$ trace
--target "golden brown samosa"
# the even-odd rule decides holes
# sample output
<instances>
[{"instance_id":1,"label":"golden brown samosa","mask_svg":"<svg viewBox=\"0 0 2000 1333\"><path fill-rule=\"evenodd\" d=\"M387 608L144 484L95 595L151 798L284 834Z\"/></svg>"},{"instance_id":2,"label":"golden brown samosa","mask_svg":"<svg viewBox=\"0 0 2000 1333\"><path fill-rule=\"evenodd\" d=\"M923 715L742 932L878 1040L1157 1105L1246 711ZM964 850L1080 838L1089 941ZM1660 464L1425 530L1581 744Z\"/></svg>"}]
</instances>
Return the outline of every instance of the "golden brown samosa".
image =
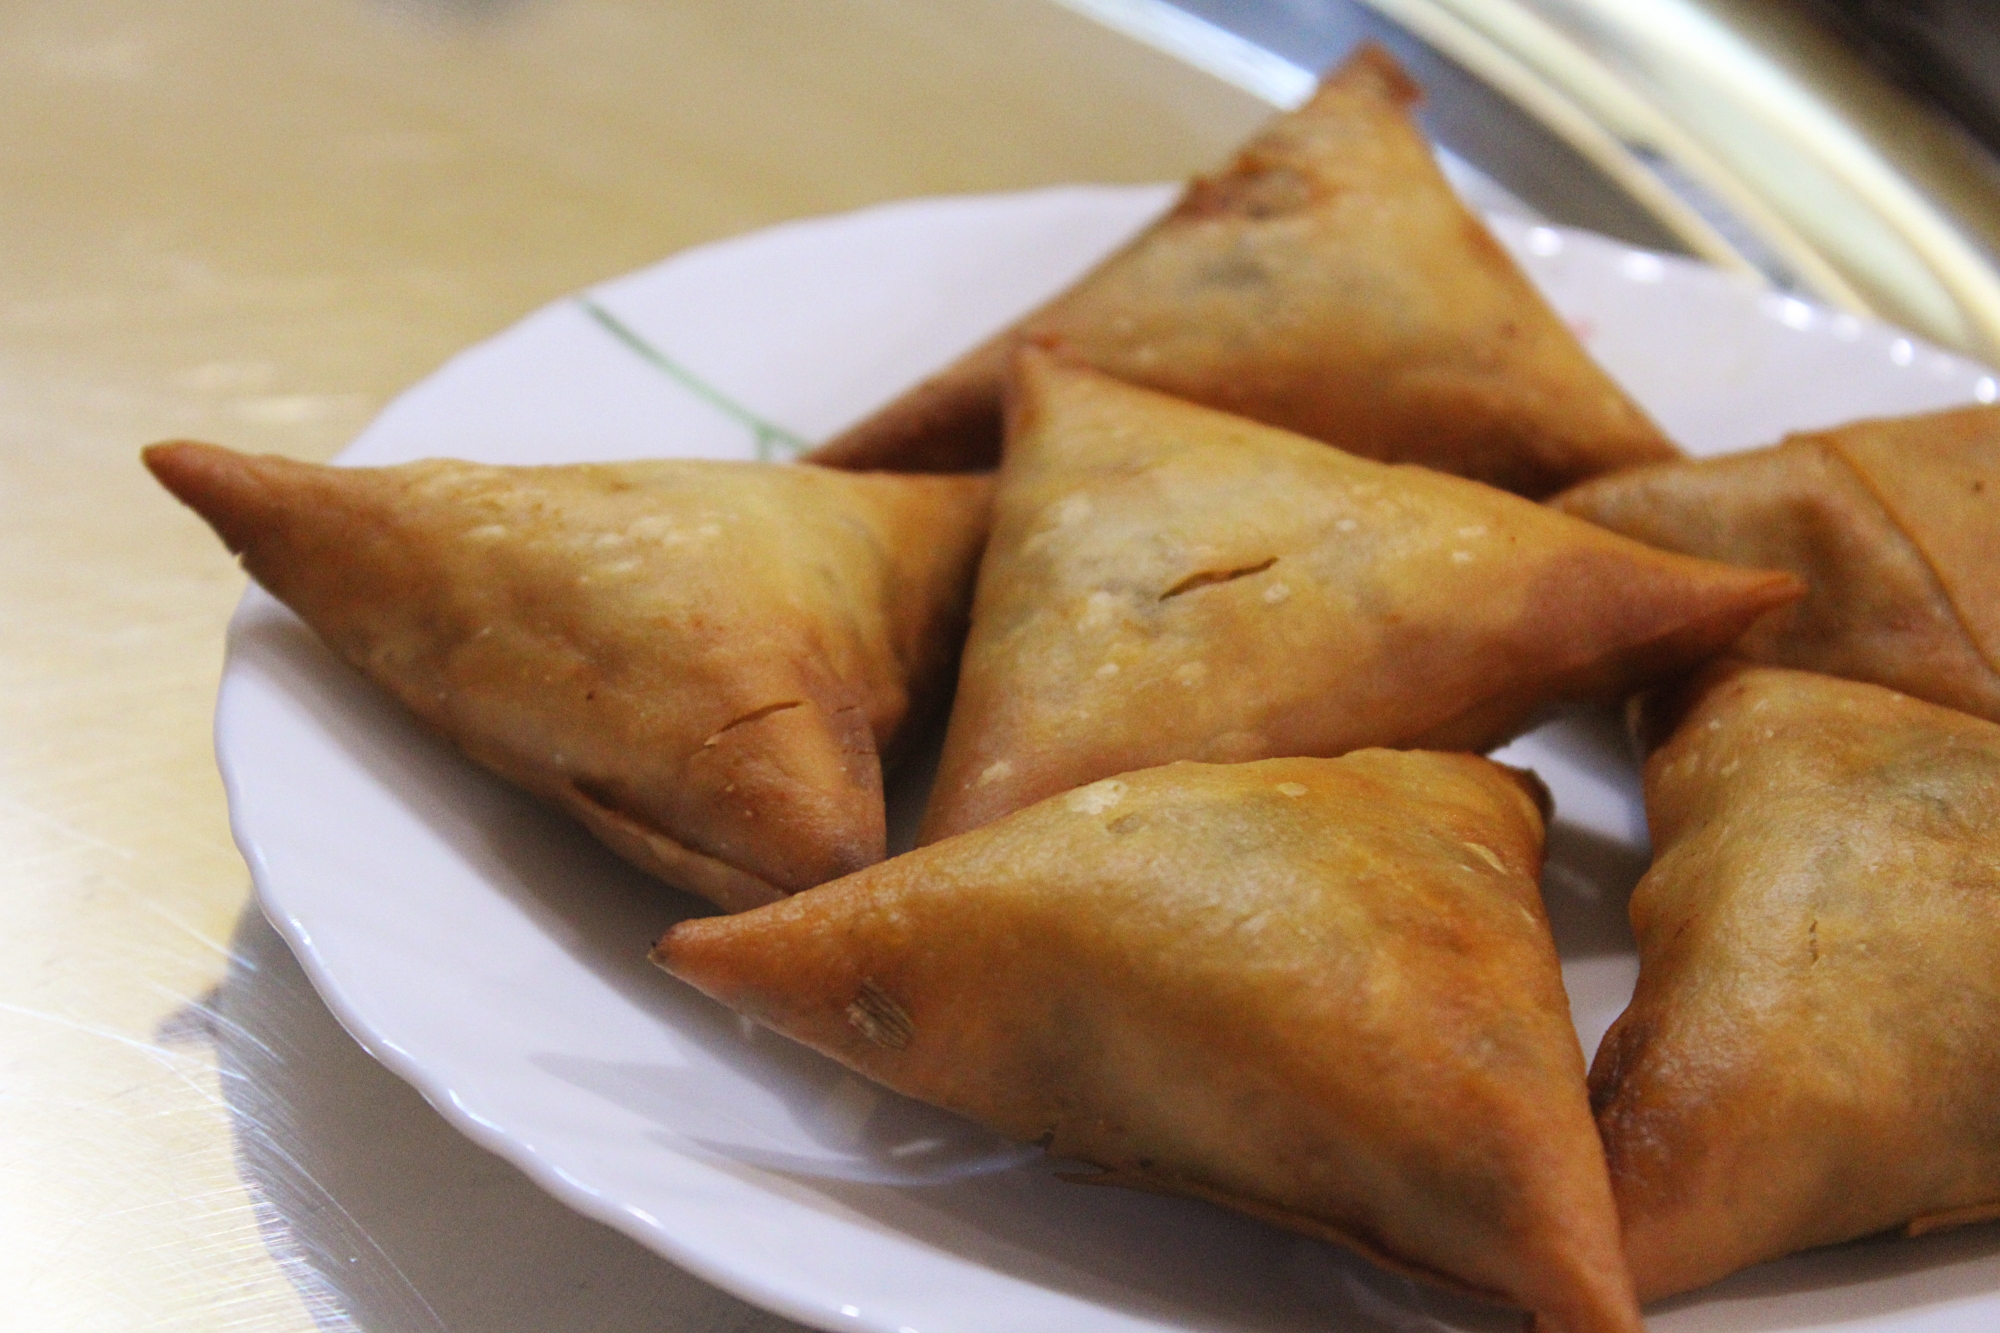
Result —
<instances>
[{"instance_id":1,"label":"golden brown samosa","mask_svg":"<svg viewBox=\"0 0 2000 1333\"><path fill-rule=\"evenodd\" d=\"M1420 92L1384 50L1368 45L1331 76L1310 103L1268 125L1220 176L1193 181L1174 210L1064 294L809 455L837 466L943 470L990 469L999 454L1003 381L1017 346L1035 342L1127 380L1298 432L1377 459L1417 462L1538 497L1615 467L1676 457L1675 448L1595 363L1447 183L1409 112Z\"/></svg>"},{"instance_id":2,"label":"golden brown samosa","mask_svg":"<svg viewBox=\"0 0 2000 1333\"><path fill-rule=\"evenodd\" d=\"M2000 407L1980 407L1895 419L1863 421L1826 431L1796 434L1761 450L1616 474L1575 488L1551 502L1565 511L1659 547L1742 565L1791 570L1809 584L1807 597L1755 624L1734 651L1755 660L1875 683L2000 722L2000 569L1992 555L2000 539Z\"/></svg>"},{"instance_id":3,"label":"golden brown samosa","mask_svg":"<svg viewBox=\"0 0 2000 1333\"><path fill-rule=\"evenodd\" d=\"M177 442L148 448L144 459L164 485L208 520L250 573L349 660L479 763L571 812L619 854L650 873L733 910L770 901L878 861L886 852L879 757L913 707L948 676L984 526L990 481L981 477L893 477L793 466L680 461L504 468L441 459L387 468L331 468Z\"/></svg>"},{"instance_id":4,"label":"golden brown samosa","mask_svg":"<svg viewBox=\"0 0 2000 1333\"><path fill-rule=\"evenodd\" d=\"M1590 1082L1636 1282L1644 1299L1697 1287L1762 1259L1893 1228L1926 1229L2000 1214L2000 726L1878 687L1784 669L1723 662L1649 710L1648 730L1671 735L1645 762L1645 798L1657 858L1630 901L1642 964L1636 994L1597 1052Z\"/></svg>"},{"instance_id":5,"label":"golden brown samosa","mask_svg":"<svg viewBox=\"0 0 2000 1333\"><path fill-rule=\"evenodd\" d=\"M1797 595L1795 580L1662 553L1493 488L1420 468L1376 463L1266 426L1136 388L1031 351L1023 357L995 510L943 757L922 837L927 840L968 829L1043 797L1100 777L1179 759L1234 761L1282 755L1330 755L1374 745L1479 750L1504 742L1554 699L1612 699L1718 651L1759 614Z\"/></svg>"},{"instance_id":6,"label":"golden brown samosa","mask_svg":"<svg viewBox=\"0 0 2000 1333\"><path fill-rule=\"evenodd\" d=\"M1367 750L1338 760L1291 759L1236 765L1175 764L1107 779L766 909L676 925L654 959L716 999L895 1088L1105 1171L1093 1180L1197 1197L1351 1247L1398 1270L1539 1312L1568 1333L1629 1333L1640 1328L1583 1083L1583 1064L1538 890L1545 796L1533 777L1469 756Z\"/></svg>"}]
</instances>

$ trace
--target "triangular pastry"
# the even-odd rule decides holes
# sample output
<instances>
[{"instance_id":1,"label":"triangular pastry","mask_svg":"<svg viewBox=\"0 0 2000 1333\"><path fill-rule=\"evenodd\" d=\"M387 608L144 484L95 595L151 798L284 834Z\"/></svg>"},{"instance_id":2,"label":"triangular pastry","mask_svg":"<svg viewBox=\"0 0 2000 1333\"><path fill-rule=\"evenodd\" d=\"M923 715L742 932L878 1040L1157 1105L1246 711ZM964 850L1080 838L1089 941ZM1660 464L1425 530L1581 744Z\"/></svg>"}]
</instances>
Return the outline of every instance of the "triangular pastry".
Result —
<instances>
[{"instance_id":1,"label":"triangular pastry","mask_svg":"<svg viewBox=\"0 0 2000 1333\"><path fill-rule=\"evenodd\" d=\"M332 468L178 442L147 449L146 463L165 486L208 520L254 578L293 609L337 651L481 764L571 812L612 848L641 868L732 910L766 902L871 864L886 853L879 755L917 702L948 678L991 490L985 477L888 477L795 466L679 461L504 468L441 460L385 468Z\"/></svg>"},{"instance_id":2,"label":"triangular pastry","mask_svg":"<svg viewBox=\"0 0 2000 1333\"><path fill-rule=\"evenodd\" d=\"M1532 777L1471 756L1369 750L1337 760L1291 759L1236 765L1175 764L1099 782L757 912L681 923L662 939L654 960L722 1002L896 1089L1105 1171L1098 1181L1203 1198L1354 1249L1404 1272L1533 1310L1567 1333L1629 1333L1640 1328L1583 1083L1583 1063L1537 887L1543 844L1542 792Z\"/></svg>"},{"instance_id":3,"label":"triangular pastry","mask_svg":"<svg viewBox=\"0 0 2000 1333\"><path fill-rule=\"evenodd\" d=\"M1645 763L1645 799L1656 859L1630 901L1642 964L1635 996L1598 1051L1590 1080L1636 1282L1647 1299L1700 1286L1745 1266L1798 1250L1899 1227L1917 1231L2000 1216L2000 770L2000 726L1877 687L1793 670L1722 663L1648 710L1647 730L1669 736Z\"/></svg>"},{"instance_id":4,"label":"triangular pastry","mask_svg":"<svg viewBox=\"0 0 2000 1333\"><path fill-rule=\"evenodd\" d=\"M1615 474L1580 486L1552 500L1558 508L1655 546L1742 565L1791 570L1809 585L1807 597L1755 624L1734 651L1751 659L1881 684L1924 699L2000 722L2000 569L1992 555L2000 539L2000 407L1978 407L1911 417L1859 422L1826 431L1796 434L1766 449Z\"/></svg>"},{"instance_id":5,"label":"triangular pastry","mask_svg":"<svg viewBox=\"0 0 2000 1333\"><path fill-rule=\"evenodd\" d=\"M1002 387L1013 352L1023 342L1042 344L1126 380L1302 433L1373 458L1421 463L1537 497L1611 468L1677 457L1675 448L1597 365L1450 187L1408 111L1420 92L1385 51L1368 45L1341 67L1303 108L1275 119L1220 176L1194 180L1174 210L1064 294L810 455L836 466L966 471L994 466L1000 444Z\"/></svg>"},{"instance_id":6,"label":"triangular pastry","mask_svg":"<svg viewBox=\"0 0 2000 1333\"><path fill-rule=\"evenodd\" d=\"M953 834L1091 779L1178 759L1233 761L1284 755L1331 755L1372 745L1479 750L1504 742L1554 699L1612 699L1717 652L1757 616L1799 594L1795 579L1663 553L1487 486L1414 467L1374 463L1289 433L1156 394L1031 352L1023 356L1008 445L943 758L922 837Z\"/></svg>"}]
</instances>

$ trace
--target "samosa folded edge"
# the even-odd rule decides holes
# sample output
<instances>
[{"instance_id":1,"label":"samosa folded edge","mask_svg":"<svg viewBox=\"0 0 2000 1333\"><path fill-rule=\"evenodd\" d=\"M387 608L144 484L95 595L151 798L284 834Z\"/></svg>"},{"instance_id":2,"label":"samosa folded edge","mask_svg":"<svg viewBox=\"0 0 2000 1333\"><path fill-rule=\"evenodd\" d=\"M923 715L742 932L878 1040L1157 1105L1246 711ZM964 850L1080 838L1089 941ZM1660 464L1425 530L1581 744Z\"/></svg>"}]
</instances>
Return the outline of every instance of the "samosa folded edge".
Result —
<instances>
[{"instance_id":1,"label":"samosa folded edge","mask_svg":"<svg viewBox=\"0 0 2000 1333\"><path fill-rule=\"evenodd\" d=\"M1742 565L1789 570L1808 586L1806 597L1754 624L1735 651L1753 660L1874 683L2000 722L2000 578L1989 552L2000 525L2000 408L1990 406L1848 423L1828 430L1797 433L1763 449L1615 473L1566 491L1549 502L1563 511L1663 549Z\"/></svg>"}]
</instances>

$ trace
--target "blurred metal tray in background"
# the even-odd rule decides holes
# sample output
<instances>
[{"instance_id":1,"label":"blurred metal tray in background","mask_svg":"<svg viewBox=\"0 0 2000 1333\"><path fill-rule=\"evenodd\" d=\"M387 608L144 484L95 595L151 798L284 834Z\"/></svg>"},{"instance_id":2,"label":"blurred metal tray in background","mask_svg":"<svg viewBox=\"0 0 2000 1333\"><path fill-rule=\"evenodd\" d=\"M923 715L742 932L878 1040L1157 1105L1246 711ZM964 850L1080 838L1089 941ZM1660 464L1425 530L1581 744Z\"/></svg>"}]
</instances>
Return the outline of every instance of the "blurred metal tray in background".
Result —
<instances>
[{"instance_id":1,"label":"blurred metal tray in background","mask_svg":"<svg viewBox=\"0 0 2000 1333\"><path fill-rule=\"evenodd\" d=\"M1758 274L1783 289L1910 327L1933 340L1991 361L2000 358L2000 170L1974 133L2000 134L2000 72L1986 74L1977 52L2000 50L2000 12L1961 0L1906 5L1862 0L1365 0L1061 0L1071 7L1178 54L1282 106L1302 99L1315 72L1363 37L1385 41L1432 92L1425 119L1435 137L1551 218Z\"/></svg>"}]
</instances>

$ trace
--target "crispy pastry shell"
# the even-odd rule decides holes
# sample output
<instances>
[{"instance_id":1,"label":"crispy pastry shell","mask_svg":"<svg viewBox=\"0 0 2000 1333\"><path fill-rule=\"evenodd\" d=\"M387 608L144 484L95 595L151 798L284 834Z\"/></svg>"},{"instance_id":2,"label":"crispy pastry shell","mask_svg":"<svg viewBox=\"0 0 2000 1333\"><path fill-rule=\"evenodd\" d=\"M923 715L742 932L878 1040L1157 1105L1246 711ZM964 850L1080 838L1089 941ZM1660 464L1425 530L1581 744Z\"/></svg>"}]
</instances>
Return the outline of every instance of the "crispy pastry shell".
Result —
<instances>
[{"instance_id":1,"label":"crispy pastry shell","mask_svg":"<svg viewBox=\"0 0 2000 1333\"><path fill-rule=\"evenodd\" d=\"M1753 660L1867 681L2000 722L2000 578L1991 552L2000 540L2000 408L1985 407L1846 425L1829 431L1798 434L1764 450L1623 472L1581 485L1550 502L1562 510L1658 547L1748 566L1790 570L1807 583L1807 596L1754 625L1734 651Z\"/></svg>"},{"instance_id":2,"label":"crispy pastry shell","mask_svg":"<svg viewBox=\"0 0 2000 1333\"><path fill-rule=\"evenodd\" d=\"M769 901L877 861L886 853L879 754L917 703L949 675L991 487L984 477L886 477L804 467L689 461L507 468L439 460L386 468L330 468L181 442L149 448L145 461L165 486L207 519L256 580L290 606L338 652L482 765L570 811L619 854L656 876L733 909Z\"/></svg>"},{"instance_id":3,"label":"crispy pastry shell","mask_svg":"<svg viewBox=\"0 0 2000 1333\"><path fill-rule=\"evenodd\" d=\"M2000 726L1874 686L1783 669L1724 662L1647 709L1646 728L1666 740L1645 763L1645 795L1657 857L1630 902L1642 967L1633 1003L1604 1038L1590 1083L1635 1278L1646 1300L1699 1286L1763 1259L1893 1228L1920 1230L2000 1215L2000 782Z\"/></svg>"},{"instance_id":4,"label":"crispy pastry shell","mask_svg":"<svg viewBox=\"0 0 2000 1333\"><path fill-rule=\"evenodd\" d=\"M1405 1272L1534 1310L1569 1333L1628 1333L1639 1328L1583 1084L1583 1067L1536 884L1544 840L1539 782L1474 756L1368 751L1336 760L1293 759L1217 766L1182 763L1104 780L766 909L677 925L658 945L655 961L728 1005L895 1088L1104 1170L1098 1181L1199 1197L1353 1248Z\"/></svg>"},{"instance_id":5,"label":"crispy pastry shell","mask_svg":"<svg viewBox=\"0 0 2000 1333\"><path fill-rule=\"evenodd\" d=\"M1799 594L1794 579L1663 553L1484 485L1414 467L1374 463L1279 430L1143 390L1033 351L1024 353L994 517L944 753L922 838L960 832L1051 794L1106 775L1180 759L1235 761L1282 755L1332 755L1372 745L1481 750L1505 741L1554 699L1612 699L1718 651L1761 613Z\"/></svg>"},{"instance_id":6,"label":"crispy pastry shell","mask_svg":"<svg viewBox=\"0 0 2000 1333\"><path fill-rule=\"evenodd\" d=\"M1036 342L1124 379L1285 428L1378 459L1415 462L1538 497L1611 468L1677 457L1675 448L1594 362L1447 183L1408 111L1420 92L1386 52L1368 45L1331 76L1311 102L1267 126L1222 175L1193 181L1174 210L1066 293L810 455L835 466L965 471L993 467L1000 446L1002 385L1017 346Z\"/></svg>"}]
</instances>

